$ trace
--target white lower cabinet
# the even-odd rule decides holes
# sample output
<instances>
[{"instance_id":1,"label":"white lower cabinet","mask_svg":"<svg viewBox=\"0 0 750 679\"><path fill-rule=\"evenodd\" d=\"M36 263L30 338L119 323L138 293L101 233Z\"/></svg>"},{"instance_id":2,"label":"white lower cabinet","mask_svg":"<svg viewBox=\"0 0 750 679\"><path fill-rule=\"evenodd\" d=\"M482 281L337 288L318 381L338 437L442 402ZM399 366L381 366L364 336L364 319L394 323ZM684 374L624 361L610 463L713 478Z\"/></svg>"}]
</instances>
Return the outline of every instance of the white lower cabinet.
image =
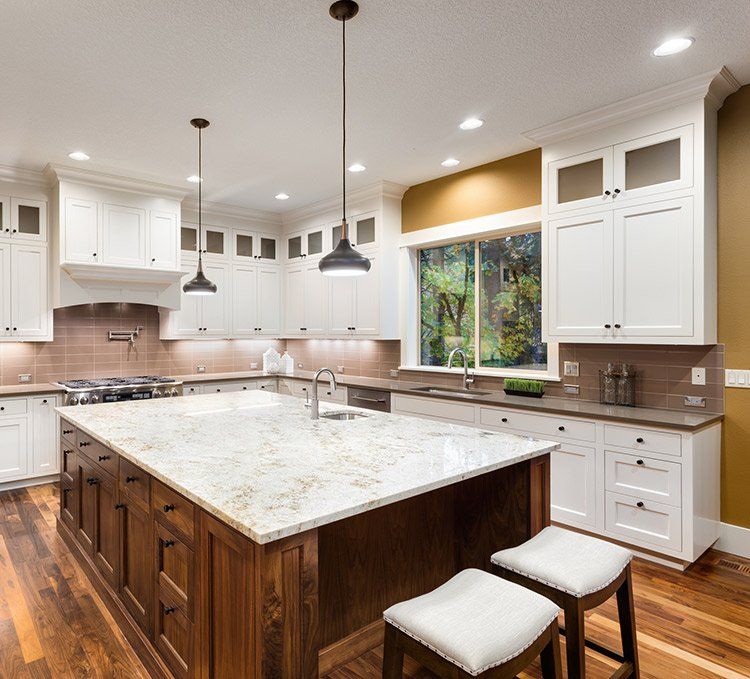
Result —
<instances>
[{"instance_id":1,"label":"white lower cabinet","mask_svg":"<svg viewBox=\"0 0 750 679\"><path fill-rule=\"evenodd\" d=\"M54 409L58 401L58 396L54 394L26 397L0 399L0 484L13 481L19 481L56 474L59 470L58 448L58 419Z\"/></svg>"},{"instance_id":2,"label":"white lower cabinet","mask_svg":"<svg viewBox=\"0 0 750 679\"><path fill-rule=\"evenodd\" d=\"M583 527L589 529L595 529L597 515L596 506L597 502L596 481L596 449L594 448L564 443L561 448L551 453L551 516L554 521Z\"/></svg>"},{"instance_id":3,"label":"white lower cabinet","mask_svg":"<svg viewBox=\"0 0 750 679\"><path fill-rule=\"evenodd\" d=\"M682 531L681 508L655 502L638 500L634 497L605 492L605 528L607 533L637 545L641 545L651 549L660 548L679 552L682 547Z\"/></svg>"}]
</instances>

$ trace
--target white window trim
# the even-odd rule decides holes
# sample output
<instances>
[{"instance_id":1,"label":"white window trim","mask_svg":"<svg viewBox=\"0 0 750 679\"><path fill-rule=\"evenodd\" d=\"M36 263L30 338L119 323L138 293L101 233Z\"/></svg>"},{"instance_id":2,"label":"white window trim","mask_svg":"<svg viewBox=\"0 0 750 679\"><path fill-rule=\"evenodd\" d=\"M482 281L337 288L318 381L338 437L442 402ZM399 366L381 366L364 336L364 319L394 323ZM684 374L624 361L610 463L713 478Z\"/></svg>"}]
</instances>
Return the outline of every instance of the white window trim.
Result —
<instances>
[{"instance_id":1,"label":"white window trim","mask_svg":"<svg viewBox=\"0 0 750 679\"><path fill-rule=\"evenodd\" d=\"M541 228L541 205L500 213L403 234L399 243L399 284L401 344L401 370L440 373L456 373L457 367L450 369L446 366L424 366L419 364L420 315L419 310L419 249L492 237L502 237ZM560 381L559 366L559 343L548 342L548 362L546 371L530 371L481 367L469 369L473 374L500 377L514 377L536 379L546 381Z\"/></svg>"}]
</instances>

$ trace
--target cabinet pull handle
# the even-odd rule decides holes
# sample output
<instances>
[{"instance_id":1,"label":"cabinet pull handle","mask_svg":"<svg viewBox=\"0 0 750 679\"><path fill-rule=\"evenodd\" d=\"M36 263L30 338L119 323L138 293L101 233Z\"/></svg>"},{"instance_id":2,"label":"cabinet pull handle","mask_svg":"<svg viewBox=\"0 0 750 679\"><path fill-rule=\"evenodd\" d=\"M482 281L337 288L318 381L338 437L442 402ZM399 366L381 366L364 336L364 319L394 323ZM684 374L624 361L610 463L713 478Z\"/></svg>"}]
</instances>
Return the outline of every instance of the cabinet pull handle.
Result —
<instances>
[{"instance_id":1,"label":"cabinet pull handle","mask_svg":"<svg viewBox=\"0 0 750 679\"><path fill-rule=\"evenodd\" d=\"M71 488L64 488L63 491L64 494L66 494L72 490Z\"/></svg>"},{"instance_id":2,"label":"cabinet pull handle","mask_svg":"<svg viewBox=\"0 0 750 679\"><path fill-rule=\"evenodd\" d=\"M562 432L563 431L565 431L565 427L561 425L561 426L558 427L558 430Z\"/></svg>"},{"instance_id":3,"label":"cabinet pull handle","mask_svg":"<svg viewBox=\"0 0 750 679\"><path fill-rule=\"evenodd\" d=\"M604 327L605 329L609 329L611 328L611 324L605 324Z\"/></svg>"},{"instance_id":4,"label":"cabinet pull handle","mask_svg":"<svg viewBox=\"0 0 750 679\"><path fill-rule=\"evenodd\" d=\"M352 398L360 401L374 403L386 403L386 398L375 398L363 397L355 394Z\"/></svg>"},{"instance_id":5,"label":"cabinet pull handle","mask_svg":"<svg viewBox=\"0 0 750 679\"><path fill-rule=\"evenodd\" d=\"M98 461L101 462L108 460L111 457L108 455L100 455L102 456L98 456Z\"/></svg>"},{"instance_id":6,"label":"cabinet pull handle","mask_svg":"<svg viewBox=\"0 0 750 679\"><path fill-rule=\"evenodd\" d=\"M63 450L63 454L66 456L72 453L72 450L68 449L64 449L66 450Z\"/></svg>"},{"instance_id":7,"label":"cabinet pull handle","mask_svg":"<svg viewBox=\"0 0 750 679\"><path fill-rule=\"evenodd\" d=\"M98 482L99 481L95 478L93 477L87 479L87 484L91 486L96 485Z\"/></svg>"},{"instance_id":8,"label":"cabinet pull handle","mask_svg":"<svg viewBox=\"0 0 750 679\"><path fill-rule=\"evenodd\" d=\"M636 442L640 444L644 443L644 439L642 437L638 437L637 439L636 437Z\"/></svg>"},{"instance_id":9,"label":"cabinet pull handle","mask_svg":"<svg viewBox=\"0 0 750 679\"><path fill-rule=\"evenodd\" d=\"M79 447L86 447L90 445L90 443L91 442L83 441L79 443Z\"/></svg>"},{"instance_id":10,"label":"cabinet pull handle","mask_svg":"<svg viewBox=\"0 0 750 679\"><path fill-rule=\"evenodd\" d=\"M167 504L163 506L163 510L166 514L167 513L175 510L175 505L171 504Z\"/></svg>"},{"instance_id":11,"label":"cabinet pull handle","mask_svg":"<svg viewBox=\"0 0 750 679\"><path fill-rule=\"evenodd\" d=\"M636 504L636 505L638 508L642 508L644 507L644 503L642 501L638 501Z\"/></svg>"},{"instance_id":12,"label":"cabinet pull handle","mask_svg":"<svg viewBox=\"0 0 750 679\"><path fill-rule=\"evenodd\" d=\"M126 483L134 483L136 480L137 482L137 477L131 476L126 476Z\"/></svg>"},{"instance_id":13,"label":"cabinet pull handle","mask_svg":"<svg viewBox=\"0 0 750 679\"><path fill-rule=\"evenodd\" d=\"M69 429L64 429L63 432L64 435L68 435L73 433L73 430Z\"/></svg>"},{"instance_id":14,"label":"cabinet pull handle","mask_svg":"<svg viewBox=\"0 0 750 679\"><path fill-rule=\"evenodd\" d=\"M604 193L605 196L607 196L611 195L611 191L609 190L605 190Z\"/></svg>"},{"instance_id":15,"label":"cabinet pull handle","mask_svg":"<svg viewBox=\"0 0 750 679\"><path fill-rule=\"evenodd\" d=\"M124 508L127 506L123 503L118 503L114 505L114 509L117 510L119 510Z\"/></svg>"},{"instance_id":16,"label":"cabinet pull handle","mask_svg":"<svg viewBox=\"0 0 750 679\"><path fill-rule=\"evenodd\" d=\"M169 615L173 613L176 609L173 607L165 607L164 610L164 615Z\"/></svg>"},{"instance_id":17,"label":"cabinet pull handle","mask_svg":"<svg viewBox=\"0 0 750 679\"><path fill-rule=\"evenodd\" d=\"M641 459L640 459L636 461L637 466L638 465L644 465L644 461Z\"/></svg>"},{"instance_id":18,"label":"cabinet pull handle","mask_svg":"<svg viewBox=\"0 0 750 679\"><path fill-rule=\"evenodd\" d=\"M169 539L163 542L164 549L165 548L170 548L174 546L175 542L174 540Z\"/></svg>"}]
</instances>

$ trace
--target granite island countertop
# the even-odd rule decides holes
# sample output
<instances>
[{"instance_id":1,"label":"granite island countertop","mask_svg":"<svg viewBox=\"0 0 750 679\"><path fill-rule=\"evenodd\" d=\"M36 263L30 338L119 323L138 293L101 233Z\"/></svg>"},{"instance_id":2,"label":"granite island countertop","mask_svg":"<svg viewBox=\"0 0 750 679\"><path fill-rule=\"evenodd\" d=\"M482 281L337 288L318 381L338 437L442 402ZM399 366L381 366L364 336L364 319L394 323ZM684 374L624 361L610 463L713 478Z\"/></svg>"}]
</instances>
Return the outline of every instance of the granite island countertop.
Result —
<instances>
[{"instance_id":1,"label":"granite island countertop","mask_svg":"<svg viewBox=\"0 0 750 679\"><path fill-rule=\"evenodd\" d=\"M202 395L183 398L56 408L59 415L256 542L266 543L552 452L559 444L525 437L397 415L347 408L368 415L351 421L313 420L303 402L295 397L257 391ZM320 403L321 413L343 409L332 404Z\"/></svg>"}]
</instances>

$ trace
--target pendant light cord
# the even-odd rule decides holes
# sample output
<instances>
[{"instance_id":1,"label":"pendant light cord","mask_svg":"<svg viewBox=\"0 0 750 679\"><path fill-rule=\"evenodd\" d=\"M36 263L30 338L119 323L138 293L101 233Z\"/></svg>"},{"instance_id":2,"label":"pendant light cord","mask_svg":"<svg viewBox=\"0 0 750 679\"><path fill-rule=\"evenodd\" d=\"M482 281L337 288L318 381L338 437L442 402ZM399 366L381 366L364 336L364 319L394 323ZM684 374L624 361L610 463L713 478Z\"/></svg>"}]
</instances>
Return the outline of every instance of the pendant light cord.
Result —
<instances>
[{"instance_id":1,"label":"pendant light cord","mask_svg":"<svg viewBox=\"0 0 750 679\"><path fill-rule=\"evenodd\" d=\"M199 221L198 244L199 265L202 260L202 180L203 182L202 173L202 129L198 127L199 131L199 147L198 151L199 161L199 180L198 184L199 202Z\"/></svg>"},{"instance_id":2,"label":"pendant light cord","mask_svg":"<svg viewBox=\"0 0 750 679\"><path fill-rule=\"evenodd\" d=\"M348 238L346 223L346 18L342 22L342 238Z\"/></svg>"}]
</instances>

